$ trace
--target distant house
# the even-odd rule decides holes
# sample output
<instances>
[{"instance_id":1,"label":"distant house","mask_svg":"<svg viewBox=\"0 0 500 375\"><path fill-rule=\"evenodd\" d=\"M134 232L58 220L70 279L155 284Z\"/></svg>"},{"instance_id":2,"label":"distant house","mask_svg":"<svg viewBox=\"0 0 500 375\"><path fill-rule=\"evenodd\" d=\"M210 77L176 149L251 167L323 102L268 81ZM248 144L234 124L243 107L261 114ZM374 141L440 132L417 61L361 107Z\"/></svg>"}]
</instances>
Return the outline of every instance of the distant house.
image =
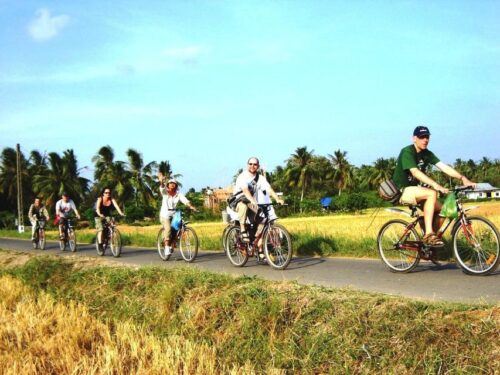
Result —
<instances>
[{"instance_id":1,"label":"distant house","mask_svg":"<svg viewBox=\"0 0 500 375\"><path fill-rule=\"evenodd\" d=\"M488 183L478 183L476 187L473 191L466 192L466 195L467 199L474 199L493 198L500 199L500 188L493 187L493 186Z\"/></svg>"},{"instance_id":2,"label":"distant house","mask_svg":"<svg viewBox=\"0 0 500 375\"><path fill-rule=\"evenodd\" d=\"M229 186L225 188L220 188L208 189L205 191L204 202L204 207L207 208L214 210L212 211L218 210L222 202L226 202L229 197L231 196L233 187Z\"/></svg>"}]
</instances>

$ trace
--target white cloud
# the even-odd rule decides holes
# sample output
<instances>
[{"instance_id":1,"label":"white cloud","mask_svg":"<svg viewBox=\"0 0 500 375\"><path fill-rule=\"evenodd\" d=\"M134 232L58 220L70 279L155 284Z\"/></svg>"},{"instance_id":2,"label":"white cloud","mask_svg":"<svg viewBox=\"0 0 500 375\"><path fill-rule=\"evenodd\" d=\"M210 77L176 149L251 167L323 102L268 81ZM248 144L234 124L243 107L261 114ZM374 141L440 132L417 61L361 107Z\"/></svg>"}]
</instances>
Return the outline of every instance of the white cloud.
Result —
<instances>
[{"instance_id":1,"label":"white cloud","mask_svg":"<svg viewBox=\"0 0 500 375\"><path fill-rule=\"evenodd\" d=\"M28 28L28 32L33 39L37 41L45 41L50 39L58 35L61 30L69 23L70 17L64 14L56 16L52 16L49 10L45 8L37 10L35 19L29 24Z\"/></svg>"}]
</instances>

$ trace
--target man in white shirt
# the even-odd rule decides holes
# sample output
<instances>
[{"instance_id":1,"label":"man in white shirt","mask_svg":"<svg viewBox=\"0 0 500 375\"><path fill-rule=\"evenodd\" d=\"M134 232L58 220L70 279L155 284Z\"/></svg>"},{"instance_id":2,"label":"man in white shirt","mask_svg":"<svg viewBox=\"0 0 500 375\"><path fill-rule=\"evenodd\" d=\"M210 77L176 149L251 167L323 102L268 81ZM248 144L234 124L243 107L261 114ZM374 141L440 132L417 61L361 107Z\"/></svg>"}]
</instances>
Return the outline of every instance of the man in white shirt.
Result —
<instances>
[{"instance_id":1,"label":"man in white shirt","mask_svg":"<svg viewBox=\"0 0 500 375\"><path fill-rule=\"evenodd\" d=\"M159 172L158 174L158 178L160 182L160 192L162 195L162 203L160 211L160 221L164 229L164 235L165 249L168 256L172 250L170 245L171 225L171 220L175 213L177 205L180 202L187 206L194 211L196 211L196 209L182 193L178 192L178 184L176 180L170 179L165 185L163 173Z\"/></svg>"},{"instance_id":2,"label":"man in white shirt","mask_svg":"<svg viewBox=\"0 0 500 375\"><path fill-rule=\"evenodd\" d=\"M80 215L73 200L70 199L67 193L62 193L62 199L57 202L55 208L56 212L56 216L58 217L59 230L60 238L64 239L62 231L63 225L71 213L74 212L78 219L80 219Z\"/></svg>"},{"instance_id":3,"label":"man in white shirt","mask_svg":"<svg viewBox=\"0 0 500 375\"><path fill-rule=\"evenodd\" d=\"M249 241L249 235L246 230L245 225L249 207L253 212L257 213L257 206L258 202L254 196L260 191L261 192L265 191L279 203L283 205L283 200L276 194L264 176L257 173L260 166L259 160L255 157L251 157L247 163L247 170L242 172L237 179L233 191L233 197L240 196L240 197L235 209L238 214L241 230L242 239L247 242Z\"/></svg>"}]
</instances>

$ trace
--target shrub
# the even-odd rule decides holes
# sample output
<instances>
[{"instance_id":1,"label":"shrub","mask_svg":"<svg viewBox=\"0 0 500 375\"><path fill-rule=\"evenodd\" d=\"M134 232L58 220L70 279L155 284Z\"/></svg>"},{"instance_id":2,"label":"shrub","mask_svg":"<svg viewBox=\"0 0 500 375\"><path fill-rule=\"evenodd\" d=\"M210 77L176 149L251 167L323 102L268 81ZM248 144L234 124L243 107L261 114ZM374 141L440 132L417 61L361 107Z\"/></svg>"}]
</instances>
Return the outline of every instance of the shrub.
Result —
<instances>
[{"instance_id":1,"label":"shrub","mask_svg":"<svg viewBox=\"0 0 500 375\"><path fill-rule=\"evenodd\" d=\"M125 215L126 213L125 221L128 223L134 223L132 222L143 220L145 216L145 211L143 207L131 205L132 206L126 206L125 209Z\"/></svg>"},{"instance_id":2,"label":"shrub","mask_svg":"<svg viewBox=\"0 0 500 375\"><path fill-rule=\"evenodd\" d=\"M15 227L15 221L16 217L13 213L6 211L0 211L0 228L11 228Z\"/></svg>"}]
</instances>

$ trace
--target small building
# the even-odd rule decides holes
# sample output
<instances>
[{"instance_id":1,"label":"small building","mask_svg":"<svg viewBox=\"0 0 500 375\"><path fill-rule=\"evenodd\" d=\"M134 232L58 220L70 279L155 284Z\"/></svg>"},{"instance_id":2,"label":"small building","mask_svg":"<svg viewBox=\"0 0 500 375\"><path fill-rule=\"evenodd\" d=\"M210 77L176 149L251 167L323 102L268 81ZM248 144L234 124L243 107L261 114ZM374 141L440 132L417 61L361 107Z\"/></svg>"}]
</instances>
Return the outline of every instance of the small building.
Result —
<instances>
[{"instance_id":1,"label":"small building","mask_svg":"<svg viewBox=\"0 0 500 375\"><path fill-rule=\"evenodd\" d=\"M204 202L204 207L211 209L214 211L219 210L221 204L226 201L231 195L233 190L233 186L229 186L225 188L216 188L212 189L210 188L205 191Z\"/></svg>"},{"instance_id":2,"label":"small building","mask_svg":"<svg viewBox=\"0 0 500 375\"><path fill-rule=\"evenodd\" d=\"M478 199L482 199L493 198L500 199L500 188L493 187L491 184L487 183L478 183L475 189L471 191L466 192L466 195L467 199L471 199L475 200Z\"/></svg>"}]
</instances>

